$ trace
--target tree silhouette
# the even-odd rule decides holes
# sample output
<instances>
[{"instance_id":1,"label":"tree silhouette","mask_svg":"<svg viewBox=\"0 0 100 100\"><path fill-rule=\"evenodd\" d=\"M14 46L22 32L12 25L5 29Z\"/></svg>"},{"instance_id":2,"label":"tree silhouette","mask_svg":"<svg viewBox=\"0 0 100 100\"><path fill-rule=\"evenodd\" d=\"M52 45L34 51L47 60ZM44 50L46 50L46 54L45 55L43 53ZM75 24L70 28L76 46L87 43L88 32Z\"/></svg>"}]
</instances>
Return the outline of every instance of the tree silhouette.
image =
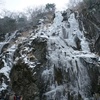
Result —
<instances>
[{"instance_id":1,"label":"tree silhouette","mask_svg":"<svg viewBox=\"0 0 100 100\"><path fill-rule=\"evenodd\" d=\"M49 11L55 11L55 5L56 4L52 3L53 4L47 3L45 8Z\"/></svg>"}]
</instances>

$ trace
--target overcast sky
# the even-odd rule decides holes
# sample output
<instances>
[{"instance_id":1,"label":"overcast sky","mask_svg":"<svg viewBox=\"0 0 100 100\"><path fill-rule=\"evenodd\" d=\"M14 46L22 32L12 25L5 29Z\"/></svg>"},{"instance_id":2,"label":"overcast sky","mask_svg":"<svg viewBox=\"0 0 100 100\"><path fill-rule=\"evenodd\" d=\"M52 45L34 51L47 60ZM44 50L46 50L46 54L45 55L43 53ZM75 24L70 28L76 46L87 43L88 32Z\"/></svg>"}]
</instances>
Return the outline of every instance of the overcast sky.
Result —
<instances>
[{"instance_id":1,"label":"overcast sky","mask_svg":"<svg viewBox=\"0 0 100 100\"><path fill-rule=\"evenodd\" d=\"M57 10L58 9L62 9L65 8L69 0L5 0L5 4L4 4L3 8L13 11L22 11L26 8L30 6L33 7L34 6L35 7L40 5L44 5L48 3L55 3L56 5Z\"/></svg>"}]
</instances>

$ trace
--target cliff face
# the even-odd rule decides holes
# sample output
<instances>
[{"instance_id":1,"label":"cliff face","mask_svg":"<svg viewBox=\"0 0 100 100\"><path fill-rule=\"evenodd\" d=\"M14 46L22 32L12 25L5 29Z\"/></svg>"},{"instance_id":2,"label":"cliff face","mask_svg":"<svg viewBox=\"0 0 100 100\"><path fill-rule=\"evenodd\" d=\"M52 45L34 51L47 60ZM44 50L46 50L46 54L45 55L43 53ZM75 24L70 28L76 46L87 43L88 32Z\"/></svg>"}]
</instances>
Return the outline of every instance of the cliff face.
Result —
<instances>
[{"instance_id":1,"label":"cliff face","mask_svg":"<svg viewBox=\"0 0 100 100\"><path fill-rule=\"evenodd\" d=\"M99 49L100 43L100 4L94 4L94 6L93 6L89 9L83 9L81 13L80 12L80 16L81 14L80 19L83 23L83 25L85 29L86 30L85 35L90 43L91 52L95 52L100 55L100 47Z\"/></svg>"},{"instance_id":2,"label":"cliff face","mask_svg":"<svg viewBox=\"0 0 100 100\"><path fill-rule=\"evenodd\" d=\"M99 46L100 44L99 37L100 39L99 32L99 25L94 17L95 14L91 15L91 19L88 18L90 16L89 14L85 17L86 10L81 13L75 12L68 10L62 14L59 12L56 13L55 16L53 23L43 24L39 25L37 29L34 30L34 32L30 32L20 33L18 31L8 37L5 41L0 44L1 48L0 47L1 53L1 57L0 61L1 65L0 69L1 77L1 91L5 89L12 91L23 96L23 100L95 100L95 98L99 98L100 88L100 58L98 54L100 54ZM92 20L93 17L94 20Z\"/></svg>"}]
</instances>

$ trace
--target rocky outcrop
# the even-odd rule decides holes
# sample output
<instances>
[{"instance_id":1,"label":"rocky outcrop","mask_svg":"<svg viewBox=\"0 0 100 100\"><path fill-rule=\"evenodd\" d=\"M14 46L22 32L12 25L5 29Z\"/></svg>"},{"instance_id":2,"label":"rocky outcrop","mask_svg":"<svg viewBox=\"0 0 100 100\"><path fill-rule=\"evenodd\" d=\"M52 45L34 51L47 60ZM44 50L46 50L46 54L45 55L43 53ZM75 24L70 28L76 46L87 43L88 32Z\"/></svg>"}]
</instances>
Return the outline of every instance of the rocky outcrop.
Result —
<instances>
[{"instance_id":1,"label":"rocky outcrop","mask_svg":"<svg viewBox=\"0 0 100 100\"><path fill-rule=\"evenodd\" d=\"M100 73L100 66L97 62L98 59L94 58L91 59L91 62L90 62L85 58L81 58L81 61L83 65L87 68L88 74L90 78L91 84L91 95L95 94L93 93L96 93L100 92L96 90L98 90L99 80L100 75L99 77Z\"/></svg>"},{"instance_id":2,"label":"rocky outcrop","mask_svg":"<svg viewBox=\"0 0 100 100\"><path fill-rule=\"evenodd\" d=\"M99 13L100 9L100 6L96 4L95 3L93 7L90 8L92 9L83 9L81 13L80 14L80 19L82 23L83 21L83 25L86 31L87 32L84 32L85 35L90 43L91 52L95 52L100 55L100 48L99 50L100 43L99 39L100 35L100 11Z\"/></svg>"},{"instance_id":3,"label":"rocky outcrop","mask_svg":"<svg viewBox=\"0 0 100 100\"><path fill-rule=\"evenodd\" d=\"M41 38L37 37L36 39L32 40L31 44L30 45L26 42L22 43L23 44L19 44L18 48L15 53L14 59L18 58L16 57L20 58L13 67L10 74L11 84L12 89L15 93L20 94L23 96L23 100L39 100L43 97L41 97L43 93L42 91L43 87L43 82L41 78L41 73L45 67L43 69L43 66L46 66L46 44L47 46L46 41L47 41L46 38ZM26 54L26 57L27 55L29 61L34 63L35 68L31 68L29 64L29 62L26 62L22 60L25 59L21 56L25 54ZM28 49L33 48L30 51L24 50L25 47L31 47Z\"/></svg>"},{"instance_id":4,"label":"rocky outcrop","mask_svg":"<svg viewBox=\"0 0 100 100\"><path fill-rule=\"evenodd\" d=\"M84 30L83 26L81 26L81 30L80 30L78 20L73 12L69 13L63 17L67 16L68 20L64 20L60 13L57 13L55 20L54 18L54 23L48 28L44 26L39 26L40 30L36 31L35 36L33 36L33 32L30 37L22 43L18 45L18 47L15 52L14 59L15 63L12 69L10 74L11 84L12 88L15 93L23 95L23 99L26 100L68 100L76 100L95 99L94 94L98 94L99 92L98 85L100 70L99 72L100 66L98 62L98 56L90 52L88 44L88 38L90 37L85 38L83 28ZM66 26L70 24L70 27ZM82 25L82 21L81 24Z\"/></svg>"},{"instance_id":5,"label":"rocky outcrop","mask_svg":"<svg viewBox=\"0 0 100 100\"><path fill-rule=\"evenodd\" d=\"M16 65L14 65L11 71L10 77L11 79L11 85L14 92L19 95L20 93L23 97L23 100L30 100L34 99L35 100L39 100L39 90L35 81L36 81L36 80L33 75L33 73L31 69L29 69L29 66L25 64L20 61L18 61Z\"/></svg>"},{"instance_id":6,"label":"rocky outcrop","mask_svg":"<svg viewBox=\"0 0 100 100\"><path fill-rule=\"evenodd\" d=\"M23 96L23 100L95 100L95 99L98 93L99 95L100 89L100 64L99 62L100 56L94 53L96 52L99 54L99 47L98 49L99 43L99 27L98 23L96 26L96 19L92 18L93 15L88 14L88 16L85 10L80 15L78 12L74 12L69 10L63 13L63 14L59 12L56 12L55 17L53 22L45 25L44 23L40 24L36 29L31 32L35 32L33 33L28 33L30 34L25 33L24 38L23 35L24 33L17 37L14 36L8 39L9 42L8 46L4 47L1 52L5 51L2 56L3 60L1 58L1 64L2 64L0 72L5 70L2 68L6 68L10 69L8 70L1 75L0 80L1 78L1 83L5 83L6 78L10 79L10 81L7 86L10 86L10 91L14 91L16 94L21 95ZM8 77L2 79L2 75L6 76ZM10 42L14 41L11 45ZM10 77L8 76L9 74L7 73L10 73ZM85 19L85 14L87 15ZM94 19L94 21L91 20ZM7 48L6 50L4 49Z\"/></svg>"}]
</instances>

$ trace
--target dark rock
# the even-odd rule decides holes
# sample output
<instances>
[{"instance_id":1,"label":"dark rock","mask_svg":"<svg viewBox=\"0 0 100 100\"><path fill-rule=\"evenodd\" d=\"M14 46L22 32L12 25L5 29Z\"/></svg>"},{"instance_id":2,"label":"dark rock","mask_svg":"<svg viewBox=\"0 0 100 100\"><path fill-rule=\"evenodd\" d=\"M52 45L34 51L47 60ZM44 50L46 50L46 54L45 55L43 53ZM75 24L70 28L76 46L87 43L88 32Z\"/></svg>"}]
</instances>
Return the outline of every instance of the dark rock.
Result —
<instances>
[{"instance_id":1,"label":"dark rock","mask_svg":"<svg viewBox=\"0 0 100 100\"><path fill-rule=\"evenodd\" d=\"M100 11L99 13L100 5L99 7L95 2L94 6L91 7L91 9L87 9L83 9L80 15L81 21L82 23L83 21L83 25L85 29L87 32L86 34L85 32L85 36L90 40L90 46L91 52L98 52L96 53L100 55L100 48L99 50L100 42L99 44L100 40L99 42L100 32ZM94 12L92 9L93 9L97 10ZM97 7L97 5L98 6L98 10ZM80 26L82 26L81 23Z\"/></svg>"},{"instance_id":2,"label":"dark rock","mask_svg":"<svg viewBox=\"0 0 100 100\"><path fill-rule=\"evenodd\" d=\"M5 43L7 44L4 44L1 50L1 52L2 52L6 51L9 44L10 43Z\"/></svg>"},{"instance_id":3,"label":"dark rock","mask_svg":"<svg viewBox=\"0 0 100 100\"><path fill-rule=\"evenodd\" d=\"M15 93L23 95L23 99L26 100L32 100L37 97L38 98L39 96L39 90L36 84L35 83L35 77L34 79L32 72L31 73L31 69L28 68L28 66L20 61L17 61L19 62L15 65L13 67L10 74L12 88ZM38 100L40 99L36 99Z\"/></svg>"},{"instance_id":4,"label":"dark rock","mask_svg":"<svg viewBox=\"0 0 100 100\"><path fill-rule=\"evenodd\" d=\"M81 44L80 46L81 40L76 36L74 40L75 40L77 48L76 46L76 50L81 50Z\"/></svg>"},{"instance_id":5,"label":"dark rock","mask_svg":"<svg viewBox=\"0 0 100 100\"><path fill-rule=\"evenodd\" d=\"M4 68L4 61L3 63L2 59L0 59L0 70L3 66Z\"/></svg>"},{"instance_id":6,"label":"dark rock","mask_svg":"<svg viewBox=\"0 0 100 100\"><path fill-rule=\"evenodd\" d=\"M68 19L67 12L63 12L62 14L63 18L63 21L68 21Z\"/></svg>"},{"instance_id":7,"label":"dark rock","mask_svg":"<svg viewBox=\"0 0 100 100\"><path fill-rule=\"evenodd\" d=\"M45 38L35 38L37 39L33 40L32 45L33 49L34 47L35 49L33 53L38 60L38 61L42 63L46 61L46 53L47 39Z\"/></svg>"},{"instance_id":8,"label":"dark rock","mask_svg":"<svg viewBox=\"0 0 100 100\"><path fill-rule=\"evenodd\" d=\"M99 36L95 43L95 50L100 56L100 34Z\"/></svg>"},{"instance_id":9,"label":"dark rock","mask_svg":"<svg viewBox=\"0 0 100 100\"><path fill-rule=\"evenodd\" d=\"M89 76L91 80L91 95L94 91L95 94L99 89L98 88L98 78L100 74L100 70L99 72L100 68L99 69L100 66L100 65L98 66L97 67L95 63L96 63L95 59L94 61L91 61L94 63L90 63L85 60L85 59L82 58L80 59L82 63L87 69Z\"/></svg>"},{"instance_id":10,"label":"dark rock","mask_svg":"<svg viewBox=\"0 0 100 100\"><path fill-rule=\"evenodd\" d=\"M63 83L63 75L61 74L63 74L60 68L58 68L54 67L54 72L55 76L54 74L55 80L56 82L57 80L57 84L60 85Z\"/></svg>"}]
</instances>

